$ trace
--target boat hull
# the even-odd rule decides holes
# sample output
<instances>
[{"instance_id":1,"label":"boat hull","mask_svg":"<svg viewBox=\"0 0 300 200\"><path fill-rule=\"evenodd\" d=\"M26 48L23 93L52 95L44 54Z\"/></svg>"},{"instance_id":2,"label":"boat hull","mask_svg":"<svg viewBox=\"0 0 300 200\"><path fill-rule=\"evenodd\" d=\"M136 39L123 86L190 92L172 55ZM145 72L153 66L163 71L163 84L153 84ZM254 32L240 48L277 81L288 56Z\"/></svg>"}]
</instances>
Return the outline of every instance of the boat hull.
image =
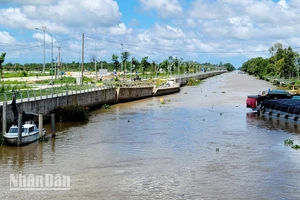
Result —
<instances>
[{"instance_id":1,"label":"boat hull","mask_svg":"<svg viewBox=\"0 0 300 200\"><path fill-rule=\"evenodd\" d=\"M20 145L18 142L18 137L5 136L4 134L4 136L5 144L8 145L13 146L24 145L29 144L38 140L39 138L39 133L37 132L35 133L30 135L22 136L22 139Z\"/></svg>"},{"instance_id":2,"label":"boat hull","mask_svg":"<svg viewBox=\"0 0 300 200\"><path fill-rule=\"evenodd\" d=\"M300 121L300 101L296 99L268 99L263 102L259 107L258 113L261 115L268 115L269 117L282 118L286 120L297 122Z\"/></svg>"}]
</instances>

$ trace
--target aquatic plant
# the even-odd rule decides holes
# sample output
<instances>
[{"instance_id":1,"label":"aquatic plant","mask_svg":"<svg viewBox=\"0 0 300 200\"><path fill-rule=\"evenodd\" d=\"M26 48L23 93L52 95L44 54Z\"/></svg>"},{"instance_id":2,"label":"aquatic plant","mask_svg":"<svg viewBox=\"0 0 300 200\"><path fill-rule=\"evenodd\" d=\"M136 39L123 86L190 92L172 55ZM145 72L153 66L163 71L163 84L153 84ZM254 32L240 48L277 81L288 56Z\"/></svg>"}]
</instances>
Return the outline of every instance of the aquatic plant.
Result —
<instances>
[{"instance_id":1,"label":"aquatic plant","mask_svg":"<svg viewBox=\"0 0 300 200\"><path fill-rule=\"evenodd\" d=\"M39 142L46 142L50 139L45 135L41 136L43 137L39 137L38 141L39 139Z\"/></svg>"},{"instance_id":2,"label":"aquatic plant","mask_svg":"<svg viewBox=\"0 0 300 200\"><path fill-rule=\"evenodd\" d=\"M300 145L296 144L297 145L293 145L290 147L297 150L300 149Z\"/></svg>"},{"instance_id":3,"label":"aquatic plant","mask_svg":"<svg viewBox=\"0 0 300 200\"><path fill-rule=\"evenodd\" d=\"M289 139L286 139L284 142L285 145L288 146L292 146L294 141Z\"/></svg>"},{"instance_id":4,"label":"aquatic plant","mask_svg":"<svg viewBox=\"0 0 300 200\"><path fill-rule=\"evenodd\" d=\"M100 108L103 109L110 109L112 107L109 105L105 104Z\"/></svg>"},{"instance_id":5,"label":"aquatic plant","mask_svg":"<svg viewBox=\"0 0 300 200\"><path fill-rule=\"evenodd\" d=\"M4 145L5 143L5 141L3 135L1 133L0 138L0 146Z\"/></svg>"},{"instance_id":6,"label":"aquatic plant","mask_svg":"<svg viewBox=\"0 0 300 200\"><path fill-rule=\"evenodd\" d=\"M195 86L200 84L204 82L203 81L195 79L190 79L187 83L188 86Z\"/></svg>"}]
</instances>

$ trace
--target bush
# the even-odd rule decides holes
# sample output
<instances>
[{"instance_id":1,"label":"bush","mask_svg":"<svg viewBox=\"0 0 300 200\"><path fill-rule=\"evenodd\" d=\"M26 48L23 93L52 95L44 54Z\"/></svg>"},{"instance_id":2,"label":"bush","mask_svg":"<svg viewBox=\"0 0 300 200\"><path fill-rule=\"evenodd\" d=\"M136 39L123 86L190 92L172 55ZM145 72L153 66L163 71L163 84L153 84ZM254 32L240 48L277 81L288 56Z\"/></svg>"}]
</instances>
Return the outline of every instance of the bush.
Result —
<instances>
[{"instance_id":1,"label":"bush","mask_svg":"<svg viewBox=\"0 0 300 200\"><path fill-rule=\"evenodd\" d=\"M189 86L195 86L201 84L203 81L195 79L190 79L187 84Z\"/></svg>"},{"instance_id":2,"label":"bush","mask_svg":"<svg viewBox=\"0 0 300 200\"><path fill-rule=\"evenodd\" d=\"M73 105L69 106L60 106L55 108L54 111L57 121L62 122L72 122L87 121L89 118L89 108L84 106L78 105Z\"/></svg>"}]
</instances>

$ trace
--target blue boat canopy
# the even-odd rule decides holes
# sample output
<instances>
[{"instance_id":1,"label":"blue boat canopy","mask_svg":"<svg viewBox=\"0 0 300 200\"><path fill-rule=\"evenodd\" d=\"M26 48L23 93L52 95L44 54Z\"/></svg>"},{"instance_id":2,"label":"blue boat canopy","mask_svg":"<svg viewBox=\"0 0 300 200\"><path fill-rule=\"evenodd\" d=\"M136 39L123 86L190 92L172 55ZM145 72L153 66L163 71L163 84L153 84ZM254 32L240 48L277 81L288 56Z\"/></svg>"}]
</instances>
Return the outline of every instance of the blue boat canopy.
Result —
<instances>
[{"instance_id":1,"label":"blue boat canopy","mask_svg":"<svg viewBox=\"0 0 300 200\"><path fill-rule=\"evenodd\" d=\"M279 94L284 95L289 95L290 93L284 90L271 90L271 92L270 90L268 94L273 95Z\"/></svg>"}]
</instances>

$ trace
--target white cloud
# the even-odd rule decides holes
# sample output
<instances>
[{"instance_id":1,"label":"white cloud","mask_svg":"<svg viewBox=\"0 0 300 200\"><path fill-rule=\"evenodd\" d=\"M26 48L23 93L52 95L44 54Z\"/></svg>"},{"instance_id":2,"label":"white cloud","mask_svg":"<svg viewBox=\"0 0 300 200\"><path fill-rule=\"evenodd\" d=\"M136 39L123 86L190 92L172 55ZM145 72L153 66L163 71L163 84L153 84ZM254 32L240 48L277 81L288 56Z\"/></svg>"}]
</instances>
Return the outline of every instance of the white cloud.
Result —
<instances>
[{"instance_id":1,"label":"white cloud","mask_svg":"<svg viewBox=\"0 0 300 200\"><path fill-rule=\"evenodd\" d=\"M5 32L1 32L0 30L0 44L5 44L3 45L10 44L14 44L16 41L16 39L9 34L10 33L3 31Z\"/></svg>"},{"instance_id":2,"label":"white cloud","mask_svg":"<svg viewBox=\"0 0 300 200\"><path fill-rule=\"evenodd\" d=\"M44 40L44 34L42 33L34 33L32 37L35 39L36 39L43 42ZM46 33L45 36L45 43L50 44L52 43L52 39L50 35ZM53 39L53 43L56 43L56 39L54 37Z\"/></svg>"},{"instance_id":3,"label":"white cloud","mask_svg":"<svg viewBox=\"0 0 300 200\"><path fill-rule=\"evenodd\" d=\"M144 33L140 34L138 34L138 37L141 43L150 43L151 42L151 38L153 38L153 34L149 31L145 31Z\"/></svg>"},{"instance_id":4,"label":"white cloud","mask_svg":"<svg viewBox=\"0 0 300 200\"><path fill-rule=\"evenodd\" d=\"M281 0L277 3L280 5L284 8L288 8L287 2L285 0Z\"/></svg>"},{"instance_id":5,"label":"white cloud","mask_svg":"<svg viewBox=\"0 0 300 200\"><path fill-rule=\"evenodd\" d=\"M133 31L132 30L131 28L128 29L124 23L121 23L116 26L110 28L109 31L111 35L120 35L129 34Z\"/></svg>"},{"instance_id":6,"label":"white cloud","mask_svg":"<svg viewBox=\"0 0 300 200\"><path fill-rule=\"evenodd\" d=\"M0 3L14 3L24 5L45 5L50 4L56 1L54 0L0 0Z\"/></svg>"},{"instance_id":7,"label":"white cloud","mask_svg":"<svg viewBox=\"0 0 300 200\"><path fill-rule=\"evenodd\" d=\"M0 27L4 30L19 30L10 33L0 32L0 41L4 41L10 38L10 42L23 44L23 42L16 42L16 32L32 31L31 46L43 43L43 31L36 31L35 28L47 27L47 31L53 34L58 42L62 39L81 35L84 31L86 38L96 39L92 42L87 39L86 48L87 59L95 50L95 41L101 57L107 56L109 62L112 53L120 52L120 43L123 43L125 48L131 52L133 57L143 57L149 51L156 51L160 57L163 53L171 55L180 52L183 58L193 55L201 56L201 53L217 57L248 56L265 55L264 50L266 50L276 42L280 42L285 45L299 46L300 36L300 0L244 0L217 0L213 1L201 0L184 1L180 0L139 0L141 7L128 9L121 14L118 3L122 0L46 0L41 2L33 0L13 0L11 5L19 4L19 7L4 8L0 9ZM62 44L64 50L77 61L80 57L81 43L81 36ZM46 37L47 46L51 43L51 37L47 32ZM160 17L154 17L150 14L154 11ZM122 21L124 14L127 23ZM41 47L35 50L40 51ZM223 54L219 52L228 52Z\"/></svg>"},{"instance_id":8,"label":"white cloud","mask_svg":"<svg viewBox=\"0 0 300 200\"><path fill-rule=\"evenodd\" d=\"M156 10L160 17L167 18L177 16L182 14L183 9L179 3L178 0L140 0L141 5L143 9L149 10L153 9Z\"/></svg>"},{"instance_id":9,"label":"white cloud","mask_svg":"<svg viewBox=\"0 0 300 200\"><path fill-rule=\"evenodd\" d=\"M153 28L153 32L157 37L165 39L171 39L184 38L185 36L184 32L179 28L176 28L168 25L164 26L162 26L157 23L156 23Z\"/></svg>"},{"instance_id":10,"label":"white cloud","mask_svg":"<svg viewBox=\"0 0 300 200\"><path fill-rule=\"evenodd\" d=\"M110 27L120 23L121 14L117 3L112 0L72 0L71 4L69 0L61 0L56 3L51 5L28 5L16 8L4 8L0 10L0 24L4 25L8 27L19 28L33 29L36 27L48 26L46 27L53 32L60 33L67 33L74 29L83 29L99 27Z\"/></svg>"}]
</instances>

